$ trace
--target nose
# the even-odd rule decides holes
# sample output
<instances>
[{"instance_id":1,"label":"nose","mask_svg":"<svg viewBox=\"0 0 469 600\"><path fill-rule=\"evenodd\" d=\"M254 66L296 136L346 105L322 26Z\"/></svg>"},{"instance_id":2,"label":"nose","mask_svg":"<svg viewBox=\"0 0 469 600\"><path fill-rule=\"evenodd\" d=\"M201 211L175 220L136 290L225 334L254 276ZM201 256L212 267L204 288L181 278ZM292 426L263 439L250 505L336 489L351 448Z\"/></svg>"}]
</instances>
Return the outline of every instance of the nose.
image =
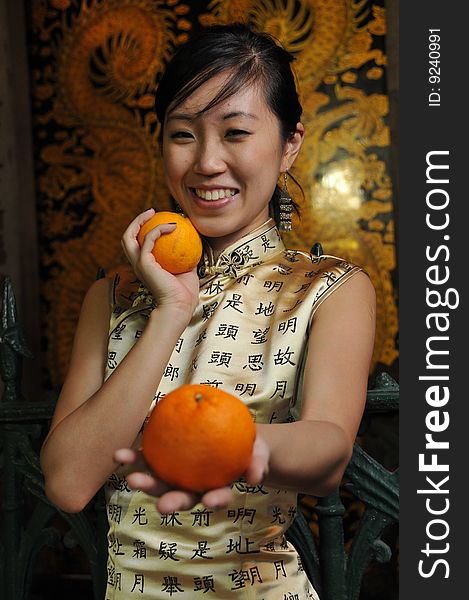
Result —
<instances>
[{"instance_id":1,"label":"nose","mask_svg":"<svg viewBox=\"0 0 469 600\"><path fill-rule=\"evenodd\" d=\"M222 173L226 170L226 164L222 154L222 149L216 140L206 140L200 141L197 147L193 168L196 173L210 176Z\"/></svg>"}]
</instances>

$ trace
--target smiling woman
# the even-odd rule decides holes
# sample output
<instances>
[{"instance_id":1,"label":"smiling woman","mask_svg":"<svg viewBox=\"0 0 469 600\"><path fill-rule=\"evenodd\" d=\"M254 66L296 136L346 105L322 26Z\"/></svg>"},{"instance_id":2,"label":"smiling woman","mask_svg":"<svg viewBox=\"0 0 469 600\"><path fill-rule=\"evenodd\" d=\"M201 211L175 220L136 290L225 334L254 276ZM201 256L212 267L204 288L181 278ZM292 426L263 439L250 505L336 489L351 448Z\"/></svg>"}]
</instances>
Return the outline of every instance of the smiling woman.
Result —
<instances>
[{"instance_id":1,"label":"smiling woman","mask_svg":"<svg viewBox=\"0 0 469 600\"><path fill-rule=\"evenodd\" d=\"M185 101L169 112L165 123L162 148L165 171L170 192L202 234L208 238L213 249L219 251L251 230L266 221L269 215L269 204L274 192L279 174L288 171L300 149L304 132L303 125L299 121L287 139L283 139L279 121L268 105L260 83L250 83L213 106L213 99L220 96L232 77L231 72L218 74L203 84ZM263 169L259 170L259 164L265 165Z\"/></svg>"},{"instance_id":2,"label":"smiling woman","mask_svg":"<svg viewBox=\"0 0 469 600\"><path fill-rule=\"evenodd\" d=\"M327 496L338 484L348 463L364 406L375 328L375 298L371 282L360 268L332 255L316 257L284 247L273 215L288 215L292 208L285 184L281 191L276 183L287 174L300 150L305 133L291 66L292 57L269 36L239 24L212 27L177 51L160 82L155 106L161 126L161 149L167 183L174 198L204 238L204 251L198 270L173 276L158 263L152 253L154 241L174 230L174 225L162 224L148 231L141 246L137 240L140 230L154 215L153 208L135 217L121 239L133 273L95 282L85 298L76 334L70 367L41 456L48 497L65 511L80 511L100 487L105 484L109 527L109 575L106 600L120 600L138 592L140 599L155 600L176 592L213 592L216 598L252 597L273 600L286 596L303 600L319 598L303 569L296 550L284 535L295 516L298 492ZM200 494L171 486L153 474L141 455L142 432L157 401L186 383L209 385L240 397L256 421L256 438L248 467L238 480Z\"/></svg>"}]
</instances>

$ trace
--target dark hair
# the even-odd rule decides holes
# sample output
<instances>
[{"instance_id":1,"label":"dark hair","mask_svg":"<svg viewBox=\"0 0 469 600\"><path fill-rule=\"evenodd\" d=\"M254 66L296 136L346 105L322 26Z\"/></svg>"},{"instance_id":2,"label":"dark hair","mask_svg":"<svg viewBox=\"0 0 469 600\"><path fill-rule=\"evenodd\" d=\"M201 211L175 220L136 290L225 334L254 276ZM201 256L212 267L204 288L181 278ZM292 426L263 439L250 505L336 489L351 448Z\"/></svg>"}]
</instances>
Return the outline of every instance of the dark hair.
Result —
<instances>
[{"instance_id":1,"label":"dark hair","mask_svg":"<svg viewBox=\"0 0 469 600\"><path fill-rule=\"evenodd\" d=\"M294 57L277 43L272 36L266 33L253 31L247 24L235 23L228 25L214 25L207 28L179 48L170 60L157 88L155 100L156 114L161 126L159 140L162 145L164 123L167 112L182 104L194 91L213 77L225 71L232 72L225 85L209 103L198 112L202 114L253 82L261 82L267 103L279 120L282 138L285 142L296 130L296 125L300 120L302 111L291 66ZM278 223L278 203L280 191L277 186L271 201L271 212Z\"/></svg>"}]
</instances>

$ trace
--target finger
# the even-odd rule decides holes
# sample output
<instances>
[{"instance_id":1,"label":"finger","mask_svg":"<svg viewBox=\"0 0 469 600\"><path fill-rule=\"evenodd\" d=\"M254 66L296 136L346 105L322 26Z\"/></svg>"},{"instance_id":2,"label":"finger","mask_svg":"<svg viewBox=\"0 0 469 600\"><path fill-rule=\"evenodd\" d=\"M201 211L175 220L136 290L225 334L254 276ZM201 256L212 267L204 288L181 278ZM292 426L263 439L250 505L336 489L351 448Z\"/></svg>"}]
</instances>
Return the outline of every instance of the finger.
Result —
<instances>
[{"instance_id":1,"label":"finger","mask_svg":"<svg viewBox=\"0 0 469 600\"><path fill-rule=\"evenodd\" d=\"M134 261L138 255L140 248L137 239L136 239L141 226L155 214L155 209L150 208L136 216L125 231L122 237L121 242L125 253L130 262Z\"/></svg>"},{"instance_id":2,"label":"finger","mask_svg":"<svg viewBox=\"0 0 469 600\"><path fill-rule=\"evenodd\" d=\"M263 438L258 435L256 438L250 463L245 473L246 481L251 485L257 485L261 483L268 473L269 469L270 452L270 448Z\"/></svg>"},{"instance_id":3,"label":"finger","mask_svg":"<svg viewBox=\"0 0 469 600\"><path fill-rule=\"evenodd\" d=\"M197 504L200 500L199 494L182 490L171 490L164 494L159 500L157 504L157 508L160 513L165 514L180 510L188 510Z\"/></svg>"},{"instance_id":4,"label":"finger","mask_svg":"<svg viewBox=\"0 0 469 600\"><path fill-rule=\"evenodd\" d=\"M132 449L128 448L122 448L115 451L113 458L118 463L125 465L130 465L134 467L134 470L149 471L148 466L144 458L142 453Z\"/></svg>"},{"instance_id":5,"label":"finger","mask_svg":"<svg viewBox=\"0 0 469 600\"><path fill-rule=\"evenodd\" d=\"M229 487L224 487L208 491L202 496L201 500L206 507L216 509L224 508L232 502L234 498L232 489Z\"/></svg>"},{"instance_id":6,"label":"finger","mask_svg":"<svg viewBox=\"0 0 469 600\"><path fill-rule=\"evenodd\" d=\"M170 489L168 485L160 480L159 480L149 473L137 472L131 472L126 478L128 485L131 489L138 490L155 497L159 497L166 493Z\"/></svg>"},{"instance_id":7,"label":"finger","mask_svg":"<svg viewBox=\"0 0 469 600\"><path fill-rule=\"evenodd\" d=\"M151 252L156 241L164 234L169 233L175 230L177 224L171 223L157 225L155 228L154 228L147 232L144 239L141 250L142 254Z\"/></svg>"},{"instance_id":8,"label":"finger","mask_svg":"<svg viewBox=\"0 0 469 600\"><path fill-rule=\"evenodd\" d=\"M130 224L128 229L134 228L138 231L142 225L152 217L156 212L154 208L149 208L144 211L136 216Z\"/></svg>"},{"instance_id":9,"label":"finger","mask_svg":"<svg viewBox=\"0 0 469 600\"><path fill-rule=\"evenodd\" d=\"M250 464L248 468L245 473L246 482L250 485L257 485L261 483L267 474L267 466L264 457L260 456L253 456Z\"/></svg>"},{"instance_id":10,"label":"finger","mask_svg":"<svg viewBox=\"0 0 469 600\"><path fill-rule=\"evenodd\" d=\"M142 225L146 222L155 214L155 209L151 208L143 212L138 215L133 219L124 232L123 237L130 238L132 239L136 237Z\"/></svg>"}]
</instances>

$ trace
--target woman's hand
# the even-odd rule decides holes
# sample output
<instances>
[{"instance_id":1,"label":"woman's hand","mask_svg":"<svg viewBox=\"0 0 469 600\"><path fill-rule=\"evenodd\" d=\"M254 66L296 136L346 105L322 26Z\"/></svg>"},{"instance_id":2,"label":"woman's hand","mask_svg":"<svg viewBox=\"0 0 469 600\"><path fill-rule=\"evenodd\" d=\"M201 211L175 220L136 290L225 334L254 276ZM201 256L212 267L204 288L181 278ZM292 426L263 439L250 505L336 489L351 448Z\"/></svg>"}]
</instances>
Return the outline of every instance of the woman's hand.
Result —
<instances>
[{"instance_id":1,"label":"woman's hand","mask_svg":"<svg viewBox=\"0 0 469 600\"><path fill-rule=\"evenodd\" d=\"M145 461L142 453L125 447L115 452L114 460L128 467L127 482L131 489L138 489L159 499L155 505L160 513L165 514L180 510L189 510L201 501L207 508L218 509L227 507L233 501L233 492L229 486L209 490L201 494L184 490L174 489L151 473L150 468ZM263 438L257 436L254 446L250 465L243 475L249 485L257 485L262 483L263 478L268 472L268 468L270 453L269 447Z\"/></svg>"},{"instance_id":2,"label":"woman's hand","mask_svg":"<svg viewBox=\"0 0 469 600\"><path fill-rule=\"evenodd\" d=\"M174 275L163 269L156 260L152 252L154 244L158 238L175 230L176 224L160 224L146 234L141 248L137 240L138 233L142 225L154 215L155 211L151 208L137 216L130 224L124 233L122 239L122 245L125 253L136 275L145 285L160 306L170 306L187 313L189 321L198 302L199 285L196 267L190 272Z\"/></svg>"}]
</instances>

